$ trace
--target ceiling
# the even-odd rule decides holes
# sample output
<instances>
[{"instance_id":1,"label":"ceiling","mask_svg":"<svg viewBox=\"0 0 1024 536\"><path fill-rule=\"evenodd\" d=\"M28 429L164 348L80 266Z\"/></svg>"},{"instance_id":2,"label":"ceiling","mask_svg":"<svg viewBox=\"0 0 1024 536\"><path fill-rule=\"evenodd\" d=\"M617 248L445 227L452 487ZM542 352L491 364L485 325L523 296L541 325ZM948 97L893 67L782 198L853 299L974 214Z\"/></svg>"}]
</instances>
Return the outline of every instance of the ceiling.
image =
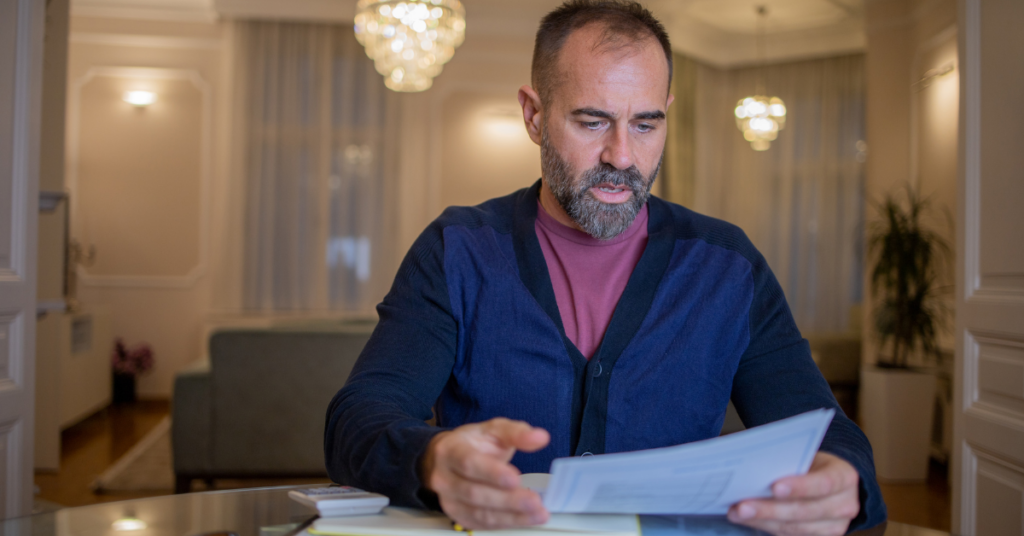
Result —
<instances>
[{"instance_id":1,"label":"ceiling","mask_svg":"<svg viewBox=\"0 0 1024 536\"><path fill-rule=\"evenodd\" d=\"M863 15L863 0L649 0L647 4L665 24L675 49L708 63L721 67L733 67L757 62L758 56L756 38L759 26L757 8L764 5L768 15L763 19L765 58L770 61L776 61L833 55L864 50L865 41Z\"/></svg>"},{"instance_id":2,"label":"ceiling","mask_svg":"<svg viewBox=\"0 0 1024 536\"><path fill-rule=\"evenodd\" d=\"M755 63L758 59L756 40L758 25L757 6L767 7L768 15L764 22L766 60L778 61L840 54L864 50L863 0L644 0L665 25L676 50L716 66L726 68ZM214 20L219 17L257 17L345 21L351 21L357 0L71 0L73 13L82 16L105 16L178 20ZM561 2L557 0L463 0L467 13L467 33L532 36L541 17Z\"/></svg>"}]
</instances>

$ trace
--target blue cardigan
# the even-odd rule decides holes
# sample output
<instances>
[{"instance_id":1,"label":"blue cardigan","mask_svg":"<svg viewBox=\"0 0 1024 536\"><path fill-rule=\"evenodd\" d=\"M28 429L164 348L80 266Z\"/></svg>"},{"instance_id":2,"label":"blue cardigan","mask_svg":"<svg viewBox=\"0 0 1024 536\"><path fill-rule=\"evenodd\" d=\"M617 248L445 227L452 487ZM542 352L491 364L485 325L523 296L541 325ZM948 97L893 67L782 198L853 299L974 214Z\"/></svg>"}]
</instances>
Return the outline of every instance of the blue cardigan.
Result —
<instances>
[{"instance_id":1,"label":"blue cardigan","mask_svg":"<svg viewBox=\"0 0 1024 536\"><path fill-rule=\"evenodd\" d=\"M450 207L423 232L404 259L391 290L378 307L379 323L348 379L328 407L324 457L332 480L384 493L397 505L437 507L436 497L422 487L416 467L431 438L441 430L500 416L526 421L551 433L551 444L537 453L517 453L511 462L523 472L547 472L555 457L619 452L674 445L718 436L730 398L747 428L821 407L838 411L820 448L848 460L859 472L862 510L850 530L871 527L887 516L874 473L871 448L862 432L842 413L794 323L781 288L762 257L739 228L656 198L649 199L648 244L623 293L599 349L589 362L566 336L534 226L540 181L531 187L474 207ZM423 423L436 412L437 428Z\"/></svg>"}]
</instances>

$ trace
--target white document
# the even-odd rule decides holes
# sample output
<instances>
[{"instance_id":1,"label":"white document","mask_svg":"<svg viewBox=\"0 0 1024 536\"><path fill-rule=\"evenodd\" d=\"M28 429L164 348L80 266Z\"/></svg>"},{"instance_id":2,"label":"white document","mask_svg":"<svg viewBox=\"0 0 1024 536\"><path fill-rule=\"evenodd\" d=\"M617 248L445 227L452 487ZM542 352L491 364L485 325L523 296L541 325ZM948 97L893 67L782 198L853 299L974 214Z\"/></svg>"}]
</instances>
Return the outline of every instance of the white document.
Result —
<instances>
[{"instance_id":1,"label":"white document","mask_svg":"<svg viewBox=\"0 0 1024 536\"><path fill-rule=\"evenodd\" d=\"M556 459L552 465L550 480L542 495L545 507L552 513L725 514L731 505L743 499L771 497L770 485L782 477L807 473L835 411L820 409L729 435L683 445L625 453ZM543 486L532 476L529 486L537 490Z\"/></svg>"}]
</instances>

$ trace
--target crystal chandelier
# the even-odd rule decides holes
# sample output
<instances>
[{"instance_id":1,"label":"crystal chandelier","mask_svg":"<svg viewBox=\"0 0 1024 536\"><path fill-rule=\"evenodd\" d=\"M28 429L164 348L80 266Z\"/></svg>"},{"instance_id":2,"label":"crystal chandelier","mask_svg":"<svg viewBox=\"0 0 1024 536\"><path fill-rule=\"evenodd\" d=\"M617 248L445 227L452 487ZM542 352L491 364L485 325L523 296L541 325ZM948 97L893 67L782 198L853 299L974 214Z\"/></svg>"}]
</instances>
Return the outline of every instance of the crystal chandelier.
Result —
<instances>
[{"instance_id":1,"label":"crystal chandelier","mask_svg":"<svg viewBox=\"0 0 1024 536\"><path fill-rule=\"evenodd\" d=\"M780 98L775 96L769 97L764 95L762 76L765 61L764 46L764 39L765 35L764 23L767 16L767 10L765 6L757 6L758 19L757 38L756 42L759 61L759 69L756 95L744 97L738 101L734 111L737 126L743 134L745 140L749 142L755 151L765 151L770 147L770 143L776 139L779 131L785 127L786 109L784 102Z\"/></svg>"},{"instance_id":2,"label":"crystal chandelier","mask_svg":"<svg viewBox=\"0 0 1024 536\"><path fill-rule=\"evenodd\" d=\"M431 87L433 78L441 73L443 65L453 57L455 49L462 44L466 28L465 11L459 0L424 0L414 1L358 0L355 21L355 36L370 58L374 60L376 70L384 76L386 86L394 91L409 92L423 91Z\"/></svg>"}]
</instances>

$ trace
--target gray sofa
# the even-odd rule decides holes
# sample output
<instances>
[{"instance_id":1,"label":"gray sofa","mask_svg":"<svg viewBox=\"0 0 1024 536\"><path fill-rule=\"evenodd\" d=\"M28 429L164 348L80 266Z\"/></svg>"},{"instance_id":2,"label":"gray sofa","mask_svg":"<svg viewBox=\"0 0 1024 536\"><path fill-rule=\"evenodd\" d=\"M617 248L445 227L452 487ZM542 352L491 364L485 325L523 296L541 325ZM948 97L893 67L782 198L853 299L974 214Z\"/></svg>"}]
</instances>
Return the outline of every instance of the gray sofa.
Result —
<instances>
[{"instance_id":1,"label":"gray sofa","mask_svg":"<svg viewBox=\"0 0 1024 536\"><path fill-rule=\"evenodd\" d=\"M840 406L849 417L856 421L857 397L859 389L859 380L862 344L860 331L858 332L814 333L805 335L808 341L815 361L831 388Z\"/></svg>"},{"instance_id":2,"label":"gray sofa","mask_svg":"<svg viewBox=\"0 0 1024 536\"><path fill-rule=\"evenodd\" d=\"M209 358L179 373L175 379L172 414L173 461L177 493L190 491L192 479L292 477L326 477L322 447L326 409L331 398L344 383L374 327L374 321L341 323L262 329L223 330L214 333L209 340Z\"/></svg>"},{"instance_id":3,"label":"gray sofa","mask_svg":"<svg viewBox=\"0 0 1024 536\"><path fill-rule=\"evenodd\" d=\"M173 459L177 493L190 491L192 479L283 477L326 477L322 448L325 413L329 401L345 381L376 323L371 321L257 329L220 330L210 337L209 357L176 375L172 419ZM860 358L860 334L824 334L808 336L814 357L844 409L853 418ZM731 405L722 433L744 429Z\"/></svg>"}]
</instances>

